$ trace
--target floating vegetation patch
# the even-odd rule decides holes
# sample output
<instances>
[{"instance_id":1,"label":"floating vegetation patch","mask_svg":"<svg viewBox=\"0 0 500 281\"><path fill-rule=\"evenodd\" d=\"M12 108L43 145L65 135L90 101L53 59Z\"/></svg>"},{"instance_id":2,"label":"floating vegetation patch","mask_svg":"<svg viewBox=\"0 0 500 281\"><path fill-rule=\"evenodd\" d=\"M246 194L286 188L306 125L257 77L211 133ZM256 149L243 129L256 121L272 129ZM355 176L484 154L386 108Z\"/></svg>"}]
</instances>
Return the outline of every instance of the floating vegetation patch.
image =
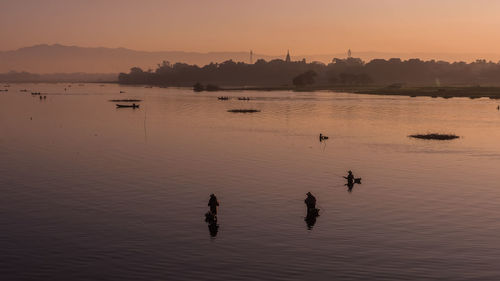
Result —
<instances>
[{"instance_id":1,"label":"floating vegetation patch","mask_svg":"<svg viewBox=\"0 0 500 281\"><path fill-rule=\"evenodd\" d=\"M441 134L433 133L431 134L418 134L410 135L409 137L420 139L431 140L450 140L459 138L459 136L452 134Z\"/></svg>"},{"instance_id":2,"label":"floating vegetation patch","mask_svg":"<svg viewBox=\"0 0 500 281\"><path fill-rule=\"evenodd\" d=\"M109 102L140 102L143 100L137 99L112 99L114 100L109 100Z\"/></svg>"},{"instance_id":3,"label":"floating vegetation patch","mask_svg":"<svg viewBox=\"0 0 500 281\"><path fill-rule=\"evenodd\" d=\"M228 110L228 112L235 113L255 113L260 112L260 110L250 109L230 109L232 110Z\"/></svg>"}]
</instances>

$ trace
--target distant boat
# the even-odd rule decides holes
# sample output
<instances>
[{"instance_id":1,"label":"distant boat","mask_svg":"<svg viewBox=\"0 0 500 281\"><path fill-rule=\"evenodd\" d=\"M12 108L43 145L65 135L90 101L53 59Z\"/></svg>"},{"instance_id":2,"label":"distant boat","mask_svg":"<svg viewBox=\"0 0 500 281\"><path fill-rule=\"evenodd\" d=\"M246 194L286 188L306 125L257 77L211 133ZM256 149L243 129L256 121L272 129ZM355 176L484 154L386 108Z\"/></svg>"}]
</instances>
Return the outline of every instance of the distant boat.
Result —
<instances>
[{"instance_id":1,"label":"distant boat","mask_svg":"<svg viewBox=\"0 0 500 281\"><path fill-rule=\"evenodd\" d=\"M42 93L38 92L33 92L30 94L35 95L39 95Z\"/></svg>"},{"instance_id":2,"label":"distant boat","mask_svg":"<svg viewBox=\"0 0 500 281\"><path fill-rule=\"evenodd\" d=\"M21 89L20 92L27 92L27 89Z\"/></svg>"},{"instance_id":3,"label":"distant boat","mask_svg":"<svg viewBox=\"0 0 500 281\"><path fill-rule=\"evenodd\" d=\"M111 100L108 101L112 102L140 102L143 100L139 99L115 99Z\"/></svg>"},{"instance_id":4,"label":"distant boat","mask_svg":"<svg viewBox=\"0 0 500 281\"><path fill-rule=\"evenodd\" d=\"M220 96L216 98L218 98L218 100L229 100L229 97L225 96Z\"/></svg>"},{"instance_id":5,"label":"distant boat","mask_svg":"<svg viewBox=\"0 0 500 281\"><path fill-rule=\"evenodd\" d=\"M122 104L116 104L116 107L119 108L139 108L139 105L137 104L126 105Z\"/></svg>"},{"instance_id":6,"label":"distant boat","mask_svg":"<svg viewBox=\"0 0 500 281\"><path fill-rule=\"evenodd\" d=\"M238 97L238 100L246 100L246 101L250 100L250 97Z\"/></svg>"}]
</instances>

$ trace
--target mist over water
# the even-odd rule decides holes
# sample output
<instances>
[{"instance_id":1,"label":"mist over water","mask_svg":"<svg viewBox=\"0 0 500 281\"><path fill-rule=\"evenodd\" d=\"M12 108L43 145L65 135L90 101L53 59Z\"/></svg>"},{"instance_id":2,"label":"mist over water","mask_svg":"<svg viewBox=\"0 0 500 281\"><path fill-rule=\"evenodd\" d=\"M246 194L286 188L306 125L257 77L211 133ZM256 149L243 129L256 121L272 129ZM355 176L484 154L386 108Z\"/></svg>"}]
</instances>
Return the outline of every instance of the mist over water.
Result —
<instances>
[{"instance_id":1,"label":"mist over water","mask_svg":"<svg viewBox=\"0 0 500 281\"><path fill-rule=\"evenodd\" d=\"M73 84L66 92L67 84L12 84L8 92L0 92L0 249L0 276L2 280L214 280L218 279L241 280L498 280L500 276L500 205L499 176L500 152L500 114L496 109L498 102L487 99L438 99L360 95L325 92L224 92L231 100L219 101L216 93L195 93L189 89L128 87L111 84ZM210 193L215 193L220 203L217 235L212 238L204 218ZM320 215L310 230L306 223L305 194L310 191L316 196ZM462 137L452 141L427 141L408 138L410 134L429 132L453 133ZM141 98L140 109L118 108L108 99ZM342 177L349 169L364 180L349 193ZM229 113L230 109L255 109L261 112L249 114ZM42 92L48 98L43 100L19 89ZM330 137L320 144L319 132ZM248 97L251 101L240 101L234 97Z\"/></svg>"}]
</instances>

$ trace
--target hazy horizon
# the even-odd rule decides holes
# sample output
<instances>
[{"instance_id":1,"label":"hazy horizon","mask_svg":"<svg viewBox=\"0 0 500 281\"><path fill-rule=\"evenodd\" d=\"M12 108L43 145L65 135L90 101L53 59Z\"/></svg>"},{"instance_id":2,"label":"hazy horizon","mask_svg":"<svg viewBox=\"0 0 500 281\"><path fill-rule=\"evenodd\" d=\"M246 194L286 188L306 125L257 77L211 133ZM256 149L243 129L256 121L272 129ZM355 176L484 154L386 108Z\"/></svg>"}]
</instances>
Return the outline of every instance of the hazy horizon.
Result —
<instances>
[{"instance_id":1,"label":"hazy horizon","mask_svg":"<svg viewBox=\"0 0 500 281\"><path fill-rule=\"evenodd\" d=\"M495 54L500 48L499 31L500 19L495 15L500 3L486 0L475 1L457 0L432 1L426 0L417 3L393 0L375 1L360 0L354 1L264 1L240 2L222 0L214 4L199 0L187 1L147 1L147 5L133 1L108 1L66 1L56 0L40 1L26 0L22 1L4 1L0 10L0 23L8 28L0 29L0 35L3 40L0 50L5 51L45 43L94 47L99 46L148 51L228 52L253 50L258 53L278 55L290 48L297 55L342 53L349 49L362 51L397 53Z\"/></svg>"},{"instance_id":2,"label":"hazy horizon","mask_svg":"<svg viewBox=\"0 0 500 281\"><path fill-rule=\"evenodd\" d=\"M257 55L273 57L284 57L288 51L292 56L297 58L301 57L314 56L346 55L349 50L353 53L353 56L370 53L375 55L379 54L383 56L394 58L400 58L404 59L409 58L415 58L426 59L428 58L416 57L407 57L413 55L421 55L430 56L434 55L443 56L434 58L435 59L449 60L453 61L455 59L446 59L447 56L456 58L466 56L463 60L466 61L472 59L469 57L475 57L475 59L483 59L495 61L496 56L500 61L500 51L494 52L484 52L480 53L468 52L421 52L417 51L411 52L393 52L381 50L375 50L365 49L357 50L349 48L344 50L333 51L321 53L295 53L291 47L283 50L279 53L263 53L252 49L246 50L213 50L209 51L205 50L188 50L174 49L152 50L136 49L123 46L103 46L99 45L93 46L87 46L71 44L65 44L58 42L40 42L32 45L22 46L17 48L6 50L0 50L0 52L11 52L29 48L44 46L53 46L72 47L94 49L124 49L139 52L155 53L166 52L193 53L203 54L224 53L248 53L253 52L254 56ZM374 59L380 57L372 57ZM402 55L404 57L397 57Z\"/></svg>"},{"instance_id":3,"label":"hazy horizon","mask_svg":"<svg viewBox=\"0 0 500 281\"><path fill-rule=\"evenodd\" d=\"M59 44L38 44L9 51L0 51L0 74L12 71L20 72L24 71L43 74L56 73L73 73L77 72L92 73L113 73L126 72L132 67L140 67L144 69L155 69L161 61L179 62L202 66L212 63L221 63L228 60L250 63L250 51L218 52L191 52L179 50L175 51L143 51L125 48L91 47L70 46ZM500 59L500 54L454 54L432 53L395 53L352 50L352 55L367 62L376 59L400 58L404 60L416 58L426 61L432 60L453 62L460 61L471 62L480 59L496 62ZM297 54L290 48L291 60L301 60L305 58L308 62L317 61L327 64L331 62L333 58L347 58L347 51L325 54ZM260 53L254 50L253 55L253 62L262 59L269 61L275 59L284 59L287 51L283 50L282 54L270 54Z\"/></svg>"}]
</instances>

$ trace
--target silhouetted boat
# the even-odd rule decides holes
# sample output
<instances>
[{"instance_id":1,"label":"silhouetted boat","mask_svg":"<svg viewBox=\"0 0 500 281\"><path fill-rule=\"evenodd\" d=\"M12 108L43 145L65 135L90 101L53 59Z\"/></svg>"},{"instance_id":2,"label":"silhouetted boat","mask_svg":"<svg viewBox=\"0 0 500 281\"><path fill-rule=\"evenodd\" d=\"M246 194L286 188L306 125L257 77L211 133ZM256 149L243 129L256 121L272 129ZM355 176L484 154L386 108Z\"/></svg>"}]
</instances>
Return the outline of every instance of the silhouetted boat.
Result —
<instances>
[{"instance_id":1,"label":"silhouetted boat","mask_svg":"<svg viewBox=\"0 0 500 281\"><path fill-rule=\"evenodd\" d=\"M228 110L228 112L235 113L255 113L260 112L260 110L250 109L230 109L232 110Z\"/></svg>"},{"instance_id":2,"label":"silhouetted boat","mask_svg":"<svg viewBox=\"0 0 500 281\"><path fill-rule=\"evenodd\" d=\"M33 92L30 94L35 95L39 95L42 93L38 92Z\"/></svg>"},{"instance_id":3,"label":"silhouetted boat","mask_svg":"<svg viewBox=\"0 0 500 281\"><path fill-rule=\"evenodd\" d=\"M120 104L116 104L116 107L119 108L139 108L139 105L137 104L128 105Z\"/></svg>"},{"instance_id":4,"label":"silhouetted boat","mask_svg":"<svg viewBox=\"0 0 500 281\"><path fill-rule=\"evenodd\" d=\"M238 100L246 100L247 101L251 99L248 97L239 97Z\"/></svg>"},{"instance_id":5,"label":"silhouetted boat","mask_svg":"<svg viewBox=\"0 0 500 281\"><path fill-rule=\"evenodd\" d=\"M111 102L139 102L143 100L138 99L114 99L112 100L108 100Z\"/></svg>"},{"instance_id":6,"label":"silhouetted boat","mask_svg":"<svg viewBox=\"0 0 500 281\"><path fill-rule=\"evenodd\" d=\"M216 98L218 98L218 100L229 100L229 97L225 96L220 96Z\"/></svg>"}]
</instances>

